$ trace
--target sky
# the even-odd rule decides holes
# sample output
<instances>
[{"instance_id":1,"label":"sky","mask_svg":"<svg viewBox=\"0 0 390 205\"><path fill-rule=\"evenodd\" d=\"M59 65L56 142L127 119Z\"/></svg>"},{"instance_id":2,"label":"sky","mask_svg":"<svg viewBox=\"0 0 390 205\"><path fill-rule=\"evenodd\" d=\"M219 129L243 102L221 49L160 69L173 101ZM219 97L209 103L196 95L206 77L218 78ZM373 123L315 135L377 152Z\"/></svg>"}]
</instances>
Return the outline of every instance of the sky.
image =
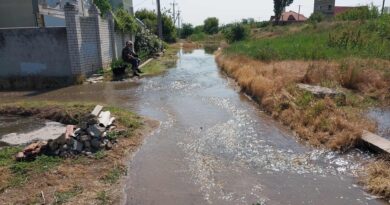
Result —
<instances>
[{"instance_id":1,"label":"sky","mask_svg":"<svg viewBox=\"0 0 390 205\"><path fill-rule=\"evenodd\" d=\"M201 25L206 17L217 17L222 25L223 24L239 21L244 18L253 18L258 21L269 20L273 13L273 0L239 0L235 1L231 0L175 0L178 5L178 7L182 14L183 23L190 23L194 25ZM314 4L314 0L294 0L294 3L285 10L292 10L298 12L299 5L301 5L301 13L308 17L313 12ZM382 4L382 0L336 0L336 6L350 6L365 5L373 3L374 5L381 6ZM133 4L136 11L143 8L152 9L156 9L156 0L133 0ZM172 8L172 3L174 0L161 0L161 8ZM387 0L386 6L390 6L390 0Z\"/></svg>"}]
</instances>

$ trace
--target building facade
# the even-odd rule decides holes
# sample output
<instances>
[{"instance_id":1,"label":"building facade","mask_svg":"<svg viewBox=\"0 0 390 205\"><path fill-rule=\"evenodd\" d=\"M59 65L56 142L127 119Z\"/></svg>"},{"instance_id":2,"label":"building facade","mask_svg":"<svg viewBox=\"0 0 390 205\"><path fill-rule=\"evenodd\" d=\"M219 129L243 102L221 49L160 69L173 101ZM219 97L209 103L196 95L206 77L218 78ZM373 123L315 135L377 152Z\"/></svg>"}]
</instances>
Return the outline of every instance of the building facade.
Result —
<instances>
[{"instance_id":1,"label":"building facade","mask_svg":"<svg viewBox=\"0 0 390 205\"><path fill-rule=\"evenodd\" d=\"M334 15L335 7L335 0L315 0L314 3L314 12L316 12L324 14L326 16L332 16Z\"/></svg>"}]
</instances>

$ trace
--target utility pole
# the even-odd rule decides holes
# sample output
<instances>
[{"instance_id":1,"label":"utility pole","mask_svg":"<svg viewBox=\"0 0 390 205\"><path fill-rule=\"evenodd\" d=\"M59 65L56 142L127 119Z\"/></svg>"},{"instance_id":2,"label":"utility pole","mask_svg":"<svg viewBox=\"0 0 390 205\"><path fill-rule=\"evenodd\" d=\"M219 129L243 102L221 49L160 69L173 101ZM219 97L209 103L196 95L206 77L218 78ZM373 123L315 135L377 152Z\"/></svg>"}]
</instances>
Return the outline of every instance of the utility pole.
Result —
<instances>
[{"instance_id":1,"label":"utility pole","mask_svg":"<svg viewBox=\"0 0 390 205\"><path fill-rule=\"evenodd\" d=\"M176 15L175 6L178 5L174 0L171 4L173 8L172 12L173 10L172 18L175 25L176 25Z\"/></svg>"},{"instance_id":2,"label":"utility pole","mask_svg":"<svg viewBox=\"0 0 390 205\"><path fill-rule=\"evenodd\" d=\"M178 24L178 28L181 29L181 12L179 9L177 16Z\"/></svg>"},{"instance_id":3,"label":"utility pole","mask_svg":"<svg viewBox=\"0 0 390 205\"><path fill-rule=\"evenodd\" d=\"M299 5L298 16L298 21L297 19L298 23L300 19L300 15L301 5Z\"/></svg>"},{"instance_id":4,"label":"utility pole","mask_svg":"<svg viewBox=\"0 0 390 205\"><path fill-rule=\"evenodd\" d=\"M382 13L381 11L382 15L384 14L385 4L385 0L383 0L382 9Z\"/></svg>"},{"instance_id":5,"label":"utility pole","mask_svg":"<svg viewBox=\"0 0 390 205\"><path fill-rule=\"evenodd\" d=\"M160 39L163 39L163 31L162 20L161 11L160 0L157 0L157 19L158 23L157 21L158 27L158 34Z\"/></svg>"}]
</instances>

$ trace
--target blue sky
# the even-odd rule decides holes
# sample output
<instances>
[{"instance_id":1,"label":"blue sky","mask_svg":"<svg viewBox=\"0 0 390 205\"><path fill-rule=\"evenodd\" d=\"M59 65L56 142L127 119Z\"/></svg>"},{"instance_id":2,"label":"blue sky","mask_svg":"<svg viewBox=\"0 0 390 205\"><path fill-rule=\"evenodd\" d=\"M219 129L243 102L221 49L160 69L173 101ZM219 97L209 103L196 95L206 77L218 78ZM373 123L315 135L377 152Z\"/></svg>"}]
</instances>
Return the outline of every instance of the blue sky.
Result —
<instances>
[{"instance_id":1,"label":"blue sky","mask_svg":"<svg viewBox=\"0 0 390 205\"><path fill-rule=\"evenodd\" d=\"M191 23L195 25L200 25L205 18L213 16L219 18L221 23L228 23L241 20L243 18L254 18L257 20L268 20L273 13L273 0L240 0L236 1L228 0L175 0L178 4L179 9L182 11L183 22L187 23ZM313 10L314 0L295 0L294 3L286 10L291 10L298 11L298 5L301 5L301 13L309 17ZM373 3L375 5L382 6L382 0L336 0L336 6L348 6L365 5ZM144 8L152 9L156 9L156 0L133 0L133 4L136 10ZM173 0L161 0L162 8L172 8L171 4ZM390 0L387 0L386 6L390 6Z\"/></svg>"}]
</instances>

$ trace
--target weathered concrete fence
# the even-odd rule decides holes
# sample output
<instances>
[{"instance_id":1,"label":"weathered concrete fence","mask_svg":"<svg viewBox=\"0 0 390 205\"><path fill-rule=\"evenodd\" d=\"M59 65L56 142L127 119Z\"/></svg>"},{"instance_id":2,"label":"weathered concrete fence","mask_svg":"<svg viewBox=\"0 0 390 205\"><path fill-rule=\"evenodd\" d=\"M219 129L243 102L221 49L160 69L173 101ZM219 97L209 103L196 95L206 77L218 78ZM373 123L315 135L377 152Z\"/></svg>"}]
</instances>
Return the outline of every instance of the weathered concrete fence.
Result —
<instances>
[{"instance_id":1,"label":"weathered concrete fence","mask_svg":"<svg viewBox=\"0 0 390 205\"><path fill-rule=\"evenodd\" d=\"M69 4L64 8L66 27L38 28L4 28L0 29L0 78L33 76L56 77L71 77L83 75L88 76L100 69L109 67L112 60L120 57L122 48L126 40L134 40L133 34L125 34L115 31L113 14L109 12L106 17L102 18L100 12L96 6L91 6L88 16L80 16L77 6Z\"/></svg>"}]
</instances>

